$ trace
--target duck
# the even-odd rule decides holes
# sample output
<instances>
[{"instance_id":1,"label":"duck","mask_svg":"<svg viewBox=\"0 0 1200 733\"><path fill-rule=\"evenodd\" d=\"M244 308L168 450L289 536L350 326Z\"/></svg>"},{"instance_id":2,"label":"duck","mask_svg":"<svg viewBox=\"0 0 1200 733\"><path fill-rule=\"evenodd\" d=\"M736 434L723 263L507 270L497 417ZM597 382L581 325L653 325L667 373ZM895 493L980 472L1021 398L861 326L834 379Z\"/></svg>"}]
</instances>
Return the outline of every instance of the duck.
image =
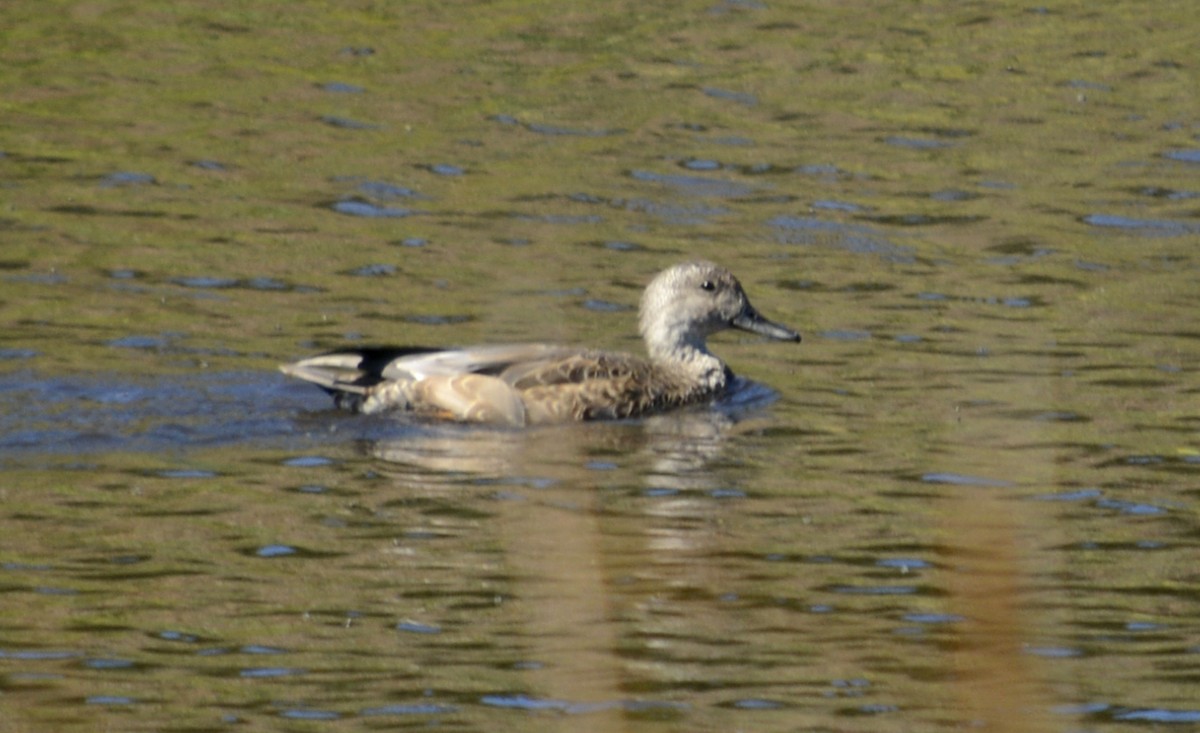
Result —
<instances>
[{"instance_id":1,"label":"duck","mask_svg":"<svg viewBox=\"0 0 1200 733\"><path fill-rule=\"evenodd\" d=\"M728 270L707 260L681 262L658 273L645 288L639 307L639 327L647 356L546 343L492 344L459 348L377 347L337 350L279 366L283 374L317 385L333 396L336 407L367 414L404 411L426 418L521 427L565 422L637 418L716 399L728 390L735 376L727 365L708 349L707 338L726 329L739 329L776 341L799 342L802 337L791 328L764 318L751 303L738 279Z\"/></svg>"}]
</instances>

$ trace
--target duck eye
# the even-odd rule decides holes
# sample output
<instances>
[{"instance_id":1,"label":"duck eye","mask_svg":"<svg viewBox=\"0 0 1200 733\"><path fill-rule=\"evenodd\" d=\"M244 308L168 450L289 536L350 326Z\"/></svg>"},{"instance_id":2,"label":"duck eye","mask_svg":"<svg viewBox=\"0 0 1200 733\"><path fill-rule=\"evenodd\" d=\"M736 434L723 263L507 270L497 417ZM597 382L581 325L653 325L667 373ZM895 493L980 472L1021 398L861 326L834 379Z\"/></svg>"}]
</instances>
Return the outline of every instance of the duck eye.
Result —
<instances>
[{"instance_id":1,"label":"duck eye","mask_svg":"<svg viewBox=\"0 0 1200 733\"><path fill-rule=\"evenodd\" d=\"M700 287L701 289L709 292L714 291L716 286L714 282L710 280L706 280L701 282Z\"/></svg>"}]
</instances>

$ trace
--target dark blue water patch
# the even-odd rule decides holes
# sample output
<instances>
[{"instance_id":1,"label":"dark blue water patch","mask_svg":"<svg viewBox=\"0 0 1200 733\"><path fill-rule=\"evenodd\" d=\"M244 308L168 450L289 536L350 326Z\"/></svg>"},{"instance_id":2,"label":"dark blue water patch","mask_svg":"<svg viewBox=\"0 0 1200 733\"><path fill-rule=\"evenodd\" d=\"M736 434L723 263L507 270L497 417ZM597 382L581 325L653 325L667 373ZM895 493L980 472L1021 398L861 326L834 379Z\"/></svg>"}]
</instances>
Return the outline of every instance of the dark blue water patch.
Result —
<instances>
[{"instance_id":1,"label":"dark blue water patch","mask_svg":"<svg viewBox=\"0 0 1200 733\"><path fill-rule=\"evenodd\" d=\"M32 359L40 354L36 350L24 348L0 348L0 361L7 360L15 360Z\"/></svg>"},{"instance_id":2,"label":"dark blue water patch","mask_svg":"<svg viewBox=\"0 0 1200 733\"><path fill-rule=\"evenodd\" d=\"M277 647L253 644L249 644L239 648L238 651L245 654L258 655L275 655L287 653L287 650Z\"/></svg>"},{"instance_id":3,"label":"dark blue water patch","mask_svg":"<svg viewBox=\"0 0 1200 733\"><path fill-rule=\"evenodd\" d=\"M765 225L775 230L777 239L786 244L832 246L852 253L877 256L888 261L904 264L916 263L915 250L911 247L894 244L878 231L865 226L804 216L780 215L767 221Z\"/></svg>"},{"instance_id":4,"label":"dark blue water patch","mask_svg":"<svg viewBox=\"0 0 1200 733\"><path fill-rule=\"evenodd\" d=\"M950 143L946 141L927 138L919 138L904 136L889 136L882 141L886 144L897 147L919 150L934 150L949 147Z\"/></svg>"},{"instance_id":5,"label":"dark blue water patch","mask_svg":"<svg viewBox=\"0 0 1200 733\"><path fill-rule=\"evenodd\" d=\"M357 120L341 116L331 115L323 115L318 118L320 122L332 127L343 129L361 131L377 130L382 129L382 125Z\"/></svg>"},{"instance_id":6,"label":"dark blue water patch","mask_svg":"<svg viewBox=\"0 0 1200 733\"><path fill-rule=\"evenodd\" d=\"M436 625L422 623L410 620L400 622L396 624L395 629L402 632L429 635L434 635L442 633L441 627Z\"/></svg>"},{"instance_id":7,"label":"dark blue water patch","mask_svg":"<svg viewBox=\"0 0 1200 733\"><path fill-rule=\"evenodd\" d=\"M899 707L893 704L875 703L862 705L852 712L863 715L880 715L899 711Z\"/></svg>"},{"instance_id":8,"label":"dark blue water patch","mask_svg":"<svg viewBox=\"0 0 1200 733\"><path fill-rule=\"evenodd\" d=\"M522 221L531 221L559 225L601 224L604 220L602 216L596 215L581 215L547 214L534 215L524 214L514 214L514 219Z\"/></svg>"},{"instance_id":9,"label":"dark blue water patch","mask_svg":"<svg viewBox=\"0 0 1200 733\"><path fill-rule=\"evenodd\" d=\"M418 213L411 209L398 207L383 206L359 199L343 199L328 206L335 212L344 215L368 218L404 218Z\"/></svg>"},{"instance_id":10,"label":"dark blue water patch","mask_svg":"<svg viewBox=\"0 0 1200 733\"><path fill-rule=\"evenodd\" d=\"M38 563L9 562L0 563L0 568L6 571L25 572L23 571L38 572L46 572L54 569L54 565Z\"/></svg>"},{"instance_id":11,"label":"dark blue water patch","mask_svg":"<svg viewBox=\"0 0 1200 733\"><path fill-rule=\"evenodd\" d=\"M1125 458L1125 463L1132 465L1158 465L1164 463L1165 459L1161 456L1155 455L1133 455Z\"/></svg>"},{"instance_id":12,"label":"dark blue water patch","mask_svg":"<svg viewBox=\"0 0 1200 733\"><path fill-rule=\"evenodd\" d=\"M0 659L9 659L27 661L59 661L79 658L83 655L78 651L60 650L28 649L0 649Z\"/></svg>"},{"instance_id":13,"label":"dark blue water patch","mask_svg":"<svg viewBox=\"0 0 1200 733\"><path fill-rule=\"evenodd\" d=\"M1091 488L1073 490L1044 494L1035 495L1029 498L1040 501L1060 501L1069 502L1089 500L1098 498L1102 496L1102 492L1099 489Z\"/></svg>"},{"instance_id":14,"label":"dark blue water patch","mask_svg":"<svg viewBox=\"0 0 1200 733\"><path fill-rule=\"evenodd\" d=\"M700 204L682 204L662 202L639 198L627 199L617 198L609 202L612 207L635 213L642 213L652 216L672 225L684 226L705 224L715 218L726 215L729 211L726 207Z\"/></svg>"},{"instance_id":15,"label":"dark blue water patch","mask_svg":"<svg viewBox=\"0 0 1200 733\"><path fill-rule=\"evenodd\" d=\"M422 198L421 194L410 188L382 181L365 180L359 183L357 187L358 192L364 195L378 200L407 199L417 199Z\"/></svg>"},{"instance_id":16,"label":"dark blue water patch","mask_svg":"<svg viewBox=\"0 0 1200 733\"><path fill-rule=\"evenodd\" d=\"M164 478L177 479L205 479L217 477L219 474L213 471L200 469L169 469L154 472L153 475Z\"/></svg>"},{"instance_id":17,"label":"dark blue water patch","mask_svg":"<svg viewBox=\"0 0 1200 733\"><path fill-rule=\"evenodd\" d=\"M365 265L348 270L342 271L338 274L341 274L356 277L383 277L395 275L397 270L396 266L388 263L377 263Z\"/></svg>"},{"instance_id":18,"label":"dark blue water patch","mask_svg":"<svg viewBox=\"0 0 1200 733\"><path fill-rule=\"evenodd\" d=\"M49 378L27 369L0 374L0 464L36 455L82 455L115 451L157 453L190 448L260 441L278 445L319 444L302 422L307 410L331 407L327 399L320 391L271 371L222 372L146 377L97 373ZM345 426L347 433L389 435L409 429L392 421L359 421Z\"/></svg>"},{"instance_id":19,"label":"dark blue water patch","mask_svg":"<svg viewBox=\"0 0 1200 733\"><path fill-rule=\"evenodd\" d=\"M721 163L717 161L708 159L687 159L680 164L685 168L696 171L714 171L722 168Z\"/></svg>"},{"instance_id":20,"label":"dark blue water patch","mask_svg":"<svg viewBox=\"0 0 1200 733\"><path fill-rule=\"evenodd\" d=\"M248 289L260 291L283 291L290 290L293 288L289 284L271 277L265 277L259 276L240 281L240 285Z\"/></svg>"},{"instance_id":21,"label":"dark blue water patch","mask_svg":"<svg viewBox=\"0 0 1200 733\"><path fill-rule=\"evenodd\" d=\"M728 488L722 489L714 489L709 492L709 496L716 499L742 499L747 497L746 492L738 489Z\"/></svg>"},{"instance_id":22,"label":"dark blue water patch","mask_svg":"<svg viewBox=\"0 0 1200 733\"><path fill-rule=\"evenodd\" d=\"M723 179L673 174L664 174L641 170L632 170L629 174L634 180L662 184L689 195L704 198L739 198L749 196L757 191L756 187Z\"/></svg>"},{"instance_id":23,"label":"dark blue water patch","mask_svg":"<svg viewBox=\"0 0 1200 733\"><path fill-rule=\"evenodd\" d=\"M829 340L850 342L855 341L863 341L870 340L871 334L865 331L851 330L831 330L820 333L821 337Z\"/></svg>"},{"instance_id":24,"label":"dark blue water patch","mask_svg":"<svg viewBox=\"0 0 1200 733\"><path fill-rule=\"evenodd\" d=\"M364 87L352 84L341 82L330 82L319 85L323 91L340 94L360 94L365 92Z\"/></svg>"},{"instance_id":25,"label":"dark blue water patch","mask_svg":"<svg viewBox=\"0 0 1200 733\"><path fill-rule=\"evenodd\" d=\"M419 167L440 176L457 177L463 176L467 173L466 169L460 166L451 164L427 164Z\"/></svg>"},{"instance_id":26,"label":"dark blue water patch","mask_svg":"<svg viewBox=\"0 0 1200 733\"><path fill-rule=\"evenodd\" d=\"M127 171L117 171L104 176L100 179L99 186L107 188L153 185L157 184L157 180L153 175L144 173Z\"/></svg>"},{"instance_id":27,"label":"dark blue water patch","mask_svg":"<svg viewBox=\"0 0 1200 733\"><path fill-rule=\"evenodd\" d=\"M528 710L565 710L570 707L570 703L561 700L542 698L533 698L520 694L497 694L483 696L480 700L481 704L494 707Z\"/></svg>"},{"instance_id":28,"label":"dark blue water patch","mask_svg":"<svg viewBox=\"0 0 1200 733\"><path fill-rule=\"evenodd\" d=\"M198 636L188 633L175 630L165 630L156 634L157 638L167 641L191 644L198 643L200 640Z\"/></svg>"},{"instance_id":29,"label":"dark blue water patch","mask_svg":"<svg viewBox=\"0 0 1200 733\"><path fill-rule=\"evenodd\" d=\"M767 4L758 0L719 0L721 1L711 7L708 12L713 15L723 15L732 11L745 11L764 10L768 8Z\"/></svg>"},{"instance_id":30,"label":"dark blue water patch","mask_svg":"<svg viewBox=\"0 0 1200 733\"><path fill-rule=\"evenodd\" d=\"M228 167L224 164L218 161L209 159L199 159L190 162L190 166L207 171L220 172L228 170Z\"/></svg>"},{"instance_id":31,"label":"dark blue water patch","mask_svg":"<svg viewBox=\"0 0 1200 733\"><path fill-rule=\"evenodd\" d=\"M341 715L333 711L304 708L288 708L280 711L279 716L291 720L316 721L331 721L341 719Z\"/></svg>"},{"instance_id":32,"label":"dark blue water patch","mask_svg":"<svg viewBox=\"0 0 1200 733\"><path fill-rule=\"evenodd\" d=\"M1095 227L1116 229L1146 236L1179 236L1200 233L1200 224L1196 223L1164 219L1152 219L1128 217L1119 215L1099 214L1092 214L1081 217L1080 221Z\"/></svg>"},{"instance_id":33,"label":"dark blue water patch","mask_svg":"<svg viewBox=\"0 0 1200 733\"><path fill-rule=\"evenodd\" d=\"M1088 90L1095 91L1112 92L1112 87L1103 83L1079 79L1064 81L1061 85L1067 88Z\"/></svg>"},{"instance_id":34,"label":"dark blue water patch","mask_svg":"<svg viewBox=\"0 0 1200 733\"><path fill-rule=\"evenodd\" d=\"M292 546L277 544L271 544L254 549L253 554L262 558L272 558L292 556L298 554L299 550Z\"/></svg>"},{"instance_id":35,"label":"dark blue water patch","mask_svg":"<svg viewBox=\"0 0 1200 733\"><path fill-rule=\"evenodd\" d=\"M69 278L62 273L54 272L43 273L37 272L10 275L3 277L4 281L11 282L21 282L40 285L54 285L63 284L69 282Z\"/></svg>"},{"instance_id":36,"label":"dark blue water patch","mask_svg":"<svg viewBox=\"0 0 1200 733\"><path fill-rule=\"evenodd\" d=\"M1173 201L1188 200L1196 198L1200 198L1200 191L1192 191L1169 189L1156 186L1140 187L1131 190L1134 194Z\"/></svg>"},{"instance_id":37,"label":"dark blue water patch","mask_svg":"<svg viewBox=\"0 0 1200 733\"><path fill-rule=\"evenodd\" d=\"M38 586L33 589L35 594L50 596L67 596L78 595L79 591L73 588L69 588L52 586Z\"/></svg>"},{"instance_id":38,"label":"dark blue water patch","mask_svg":"<svg viewBox=\"0 0 1200 733\"><path fill-rule=\"evenodd\" d=\"M1028 646L1023 649L1024 653L1033 656L1052 659L1061 659L1076 658L1084 656L1083 651L1079 649L1070 647L1048 646Z\"/></svg>"},{"instance_id":39,"label":"dark blue water patch","mask_svg":"<svg viewBox=\"0 0 1200 733\"><path fill-rule=\"evenodd\" d=\"M1163 724L1183 724L1200 723L1200 709L1188 710L1190 709L1176 710L1161 708L1146 708L1142 709L1123 709L1115 711L1112 716L1115 721L1142 721Z\"/></svg>"},{"instance_id":40,"label":"dark blue water patch","mask_svg":"<svg viewBox=\"0 0 1200 733\"><path fill-rule=\"evenodd\" d=\"M983 180L978 182L978 186L981 188L995 190L1013 190L1017 189L1017 184L1008 181L990 180Z\"/></svg>"},{"instance_id":41,"label":"dark blue water patch","mask_svg":"<svg viewBox=\"0 0 1200 733\"><path fill-rule=\"evenodd\" d=\"M239 676L243 678L276 678L306 675L307 671L303 669L286 667L258 667L256 668L247 668L239 671Z\"/></svg>"},{"instance_id":42,"label":"dark blue water patch","mask_svg":"<svg viewBox=\"0 0 1200 733\"><path fill-rule=\"evenodd\" d=\"M390 242L388 244L409 248L422 248L430 244L428 239L417 237L408 237L403 239Z\"/></svg>"},{"instance_id":43,"label":"dark blue water patch","mask_svg":"<svg viewBox=\"0 0 1200 733\"><path fill-rule=\"evenodd\" d=\"M916 595L919 591L917 586L907 585L893 585L863 586L843 584L830 586L825 589L830 592L843 595L892 596L897 595Z\"/></svg>"},{"instance_id":44,"label":"dark blue water patch","mask_svg":"<svg viewBox=\"0 0 1200 733\"><path fill-rule=\"evenodd\" d=\"M608 240L610 241L599 242L598 245L608 250L619 252L631 252L644 251L644 247L635 243L621 240Z\"/></svg>"},{"instance_id":45,"label":"dark blue water patch","mask_svg":"<svg viewBox=\"0 0 1200 733\"><path fill-rule=\"evenodd\" d=\"M804 164L792 169L795 173L803 175L831 178L838 177L848 177L852 175L851 173L831 164Z\"/></svg>"},{"instance_id":46,"label":"dark blue water patch","mask_svg":"<svg viewBox=\"0 0 1200 733\"><path fill-rule=\"evenodd\" d=\"M903 615L902 620L912 623L931 625L935 625L961 623L966 620L965 617L957 614L943 613L912 613Z\"/></svg>"},{"instance_id":47,"label":"dark blue water patch","mask_svg":"<svg viewBox=\"0 0 1200 733\"><path fill-rule=\"evenodd\" d=\"M167 349L179 335L175 334L164 334L159 336L139 335L132 335L111 340L107 342L108 346L119 348L146 349Z\"/></svg>"},{"instance_id":48,"label":"dark blue water patch","mask_svg":"<svg viewBox=\"0 0 1200 733\"><path fill-rule=\"evenodd\" d=\"M540 670L546 667L545 663L535 660L522 660L512 664L510 669L517 670Z\"/></svg>"},{"instance_id":49,"label":"dark blue water patch","mask_svg":"<svg viewBox=\"0 0 1200 733\"><path fill-rule=\"evenodd\" d=\"M517 118L511 115L500 114L490 117L492 121L508 126L520 126L533 133L547 136L602 137L622 134L626 131L620 129L596 128L592 129L571 127L544 123L523 123Z\"/></svg>"},{"instance_id":50,"label":"dark blue water patch","mask_svg":"<svg viewBox=\"0 0 1200 733\"><path fill-rule=\"evenodd\" d=\"M643 490L641 495L652 498L672 497L679 494L680 490L676 488L666 487L651 487Z\"/></svg>"},{"instance_id":51,"label":"dark blue water patch","mask_svg":"<svg viewBox=\"0 0 1200 733\"><path fill-rule=\"evenodd\" d=\"M630 306L600 299L590 298L583 301L582 306L586 309L595 312L612 313L633 310Z\"/></svg>"},{"instance_id":52,"label":"dark blue water patch","mask_svg":"<svg viewBox=\"0 0 1200 733\"><path fill-rule=\"evenodd\" d=\"M1168 159L1187 163L1200 164L1200 149L1178 149L1168 151L1163 154Z\"/></svg>"},{"instance_id":53,"label":"dark blue water patch","mask_svg":"<svg viewBox=\"0 0 1200 733\"><path fill-rule=\"evenodd\" d=\"M880 567L896 568L905 571L912 569L926 569L931 567L930 562L916 558L888 558L878 560L875 564Z\"/></svg>"},{"instance_id":54,"label":"dark blue water patch","mask_svg":"<svg viewBox=\"0 0 1200 733\"><path fill-rule=\"evenodd\" d=\"M131 697L114 695L96 695L85 698L85 704L89 705L110 706L129 706L137 704L137 700Z\"/></svg>"},{"instance_id":55,"label":"dark blue water patch","mask_svg":"<svg viewBox=\"0 0 1200 733\"><path fill-rule=\"evenodd\" d=\"M924 474L920 477L921 481L928 483L947 484L962 486L993 488L1004 488L1016 486L1015 484L1006 480L987 477L947 472L933 472Z\"/></svg>"},{"instance_id":56,"label":"dark blue water patch","mask_svg":"<svg viewBox=\"0 0 1200 733\"><path fill-rule=\"evenodd\" d=\"M1113 499L1104 498L1096 501L1095 506L1099 508L1113 510L1123 514L1143 516L1150 516L1166 514L1167 509L1151 504L1125 501Z\"/></svg>"},{"instance_id":57,"label":"dark blue water patch","mask_svg":"<svg viewBox=\"0 0 1200 733\"><path fill-rule=\"evenodd\" d=\"M115 658L94 658L83 661L84 666L91 669L100 670L121 670L134 668L136 665L132 660Z\"/></svg>"},{"instance_id":58,"label":"dark blue water patch","mask_svg":"<svg viewBox=\"0 0 1200 733\"><path fill-rule=\"evenodd\" d=\"M219 289L235 287L239 282L237 278L214 276L192 276L188 277L172 278L170 282L184 287L206 289Z\"/></svg>"},{"instance_id":59,"label":"dark blue water patch","mask_svg":"<svg viewBox=\"0 0 1200 733\"><path fill-rule=\"evenodd\" d=\"M311 468L328 466L334 463L332 459L322 456L308 455L291 458L283 461L283 465L290 467Z\"/></svg>"},{"instance_id":60,"label":"dark blue water patch","mask_svg":"<svg viewBox=\"0 0 1200 733\"><path fill-rule=\"evenodd\" d=\"M618 469L621 466L615 461L593 460L585 463L585 468L589 470L600 471L610 471Z\"/></svg>"},{"instance_id":61,"label":"dark blue water patch","mask_svg":"<svg viewBox=\"0 0 1200 733\"><path fill-rule=\"evenodd\" d=\"M483 696L479 701L485 706L532 711L556 711L568 714L587 714L605 710L620 709L644 711L666 706L675 709L671 703L662 703L638 701L576 702L547 698L534 698L519 694L497 694Z\"/></svg>"},{"instance_id":62,"label":"dark blue water patch","mask_svg":"<svg viewBox=\"0 0 1200 733\"><path fill-rule=\"evenodd\" d=\"M709 97L746 106L755 106L759 103L757 96L751 93L734 91L716 87L701 87L702 93Z\"/></svg>"},{"instance_id":63,"label":"dark blue water patch","mask_svg":"<svg viewBox=\"0 0 1200 733\"><path fill-rule=\"evenodd\" d=\"M306 291L309 289L294 286L286 282L270 277L260 276L249 278L238 278L222 276L186 276L168 279L171 284L192 289L205 290L218 290L238 288L260 291Z\"/></svg>"},{"instance_id":64,"label":"dark blue water patch","mask_svg":"<svg viewBox=\"0 0 1200 733\"><path fill-rule=\"evenodd\" d=\"M473 320L472 316L466 315L415 314L403 316L403 321L423 325L455 325L469 322Z\"/></svg>"},{"instance_id":65,"label":"dark blue water patch","mask_svg":"<svg viewBox=\"0 0 1200 733\"><path fill-rule=\"evenodd\" d=\"M778 701L759 698L742 698L734 701L726 705L735 709L760 711L767 710L777 710L785 708L784 704Z\"/></svg>"},{"instance_id":66,"label":"dark blue water patch","mask_svg":"<svg viewBox=\"0 0 1200 733\"><path fill-rule=\"evenodd\" d=\"M617 128L611 129L602 128L588 129L538 123L530 123L525 125L526 129L533 133L550 136L563 136L586 137L604 137L623 134L625 130Z\"/></svg>"},{"instance_id":67,"label":"dark blue water patch","mask_svg":"<svg viewBox=\"0 0 1200 733\"><path fill-rule=\"evenodd\" d=\"M420 715L439 715L456 713L460 710L457 706L433 703L414 703L412 704L396 704L362 709L359 714L363 717L399 716Z\"/></svg>"},{"instance_id":68,"label":"dark blue water patch","mask_svg":"<svg viewBox=\"0 0 1200 733\"><path fill-rule=\"evenodd\" d=\"M851 213L860 212L865 210L863 206L848 202L833 200L818 200L811 203L812 208L818 210L835 211Z\"/></svg>"}]
</instances>

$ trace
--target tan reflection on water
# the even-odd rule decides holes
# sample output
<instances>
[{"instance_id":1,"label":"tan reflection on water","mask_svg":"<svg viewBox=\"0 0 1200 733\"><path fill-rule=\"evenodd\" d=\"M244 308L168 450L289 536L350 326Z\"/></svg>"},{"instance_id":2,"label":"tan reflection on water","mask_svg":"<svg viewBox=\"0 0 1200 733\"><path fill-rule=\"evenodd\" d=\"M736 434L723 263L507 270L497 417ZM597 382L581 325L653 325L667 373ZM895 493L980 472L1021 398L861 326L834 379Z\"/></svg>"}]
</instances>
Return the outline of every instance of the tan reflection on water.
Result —
<instances>
[{"instance_id":1,"label":"tan reflection on water","mask_svg":"<svg viewBox=\"0 0 1200 733\"><path fill-rule=\"evenodd\" d=\"M712 491L718 484L708 465L720 456L726 437L740 428L734 420L715 410L697 409L653 417L635 425L566 425L519 432L458 425L399 440L375 443L370 452L392 465L386 473L398 486L421 492L433 489L449 475L495 481L500 492L515 479L518 486L537 488L496 502L496 515L489 525L503 549L505 567L516 579L512 593L519 605L528 658L536 661L521 676L538 697L568 703L574 713L585 714L589 731L626 731L632 724L623 705L638 696L630 691L630 672L619 651L628 645L621 619L625 614L612 574L638 573L619 564L632 545L641 548L646 563L672 562L671 557L696 551L695 542L703 533L672 527L671 518L683 517L692 526L705 505L687 498L691 492ZM595 462L610 459L643 465L644 490L679 491L679 498L656 504L664 522L649 521L644 536L621 535L622 550L615 558L605 548L612 543L611 518L604 505L606 469L587 469L590 454ZM579 723L565 718L560 729L573 731Z\"/></svg>"},{"instance_id":2,"label":"tan reflection on water","mask_svg":"<svg viewBox=\"0 0 1200 733\"><path fill-rule=\"evenodd\" d=\"M1033 625L1027 597L1030 558L1024 537L1033 514L1021 511L1021 503L1002 499L981 490L966 497L942 500L942 528L948 540L956 543L956 569L944 576L949 608L966 618L948 664L955 671L949 692L957 699L963 718L1003 733L1029 733L1061 730L1061 723L1048 718L1051 696L1047 694L1047 681L1035 658L1025 652Z\"/></svg>"}]
</instances>

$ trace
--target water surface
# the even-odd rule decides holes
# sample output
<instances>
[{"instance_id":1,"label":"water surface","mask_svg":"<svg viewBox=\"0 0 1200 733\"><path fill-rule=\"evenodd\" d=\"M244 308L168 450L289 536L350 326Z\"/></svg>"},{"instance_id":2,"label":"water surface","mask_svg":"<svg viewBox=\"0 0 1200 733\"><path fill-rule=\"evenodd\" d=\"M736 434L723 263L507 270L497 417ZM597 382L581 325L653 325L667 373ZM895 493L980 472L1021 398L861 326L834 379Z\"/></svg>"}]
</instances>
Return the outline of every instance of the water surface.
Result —
<instances>
[{"instance_id":1,"label":"water surface","mask_svg":"<svg viewBox=\"0 0 1200 733\"><path fill-rule=\"evenodd\" d=\"M1197 529L1200 180L1194 11L1188 3L1109 3L1098 9L940 3L914 7L711 2L664 6L583 5L543 15L522 4L345 6L82 4L4 6L0 80L6 123L0 131L0 608L0 715L12 730L319 730L416 727L480 730L1126 731L1192 727L1197 720ZM735 270L762 312L803 332L799 346L726 333L711 344L747 381L722 404L642 421L515 431L335 413L319 390L285 381L275 364L348 343L454 344L539 338L637 351L635 302L654 271L688 256L715 259Z\"/></svg>"}]
</instances>

